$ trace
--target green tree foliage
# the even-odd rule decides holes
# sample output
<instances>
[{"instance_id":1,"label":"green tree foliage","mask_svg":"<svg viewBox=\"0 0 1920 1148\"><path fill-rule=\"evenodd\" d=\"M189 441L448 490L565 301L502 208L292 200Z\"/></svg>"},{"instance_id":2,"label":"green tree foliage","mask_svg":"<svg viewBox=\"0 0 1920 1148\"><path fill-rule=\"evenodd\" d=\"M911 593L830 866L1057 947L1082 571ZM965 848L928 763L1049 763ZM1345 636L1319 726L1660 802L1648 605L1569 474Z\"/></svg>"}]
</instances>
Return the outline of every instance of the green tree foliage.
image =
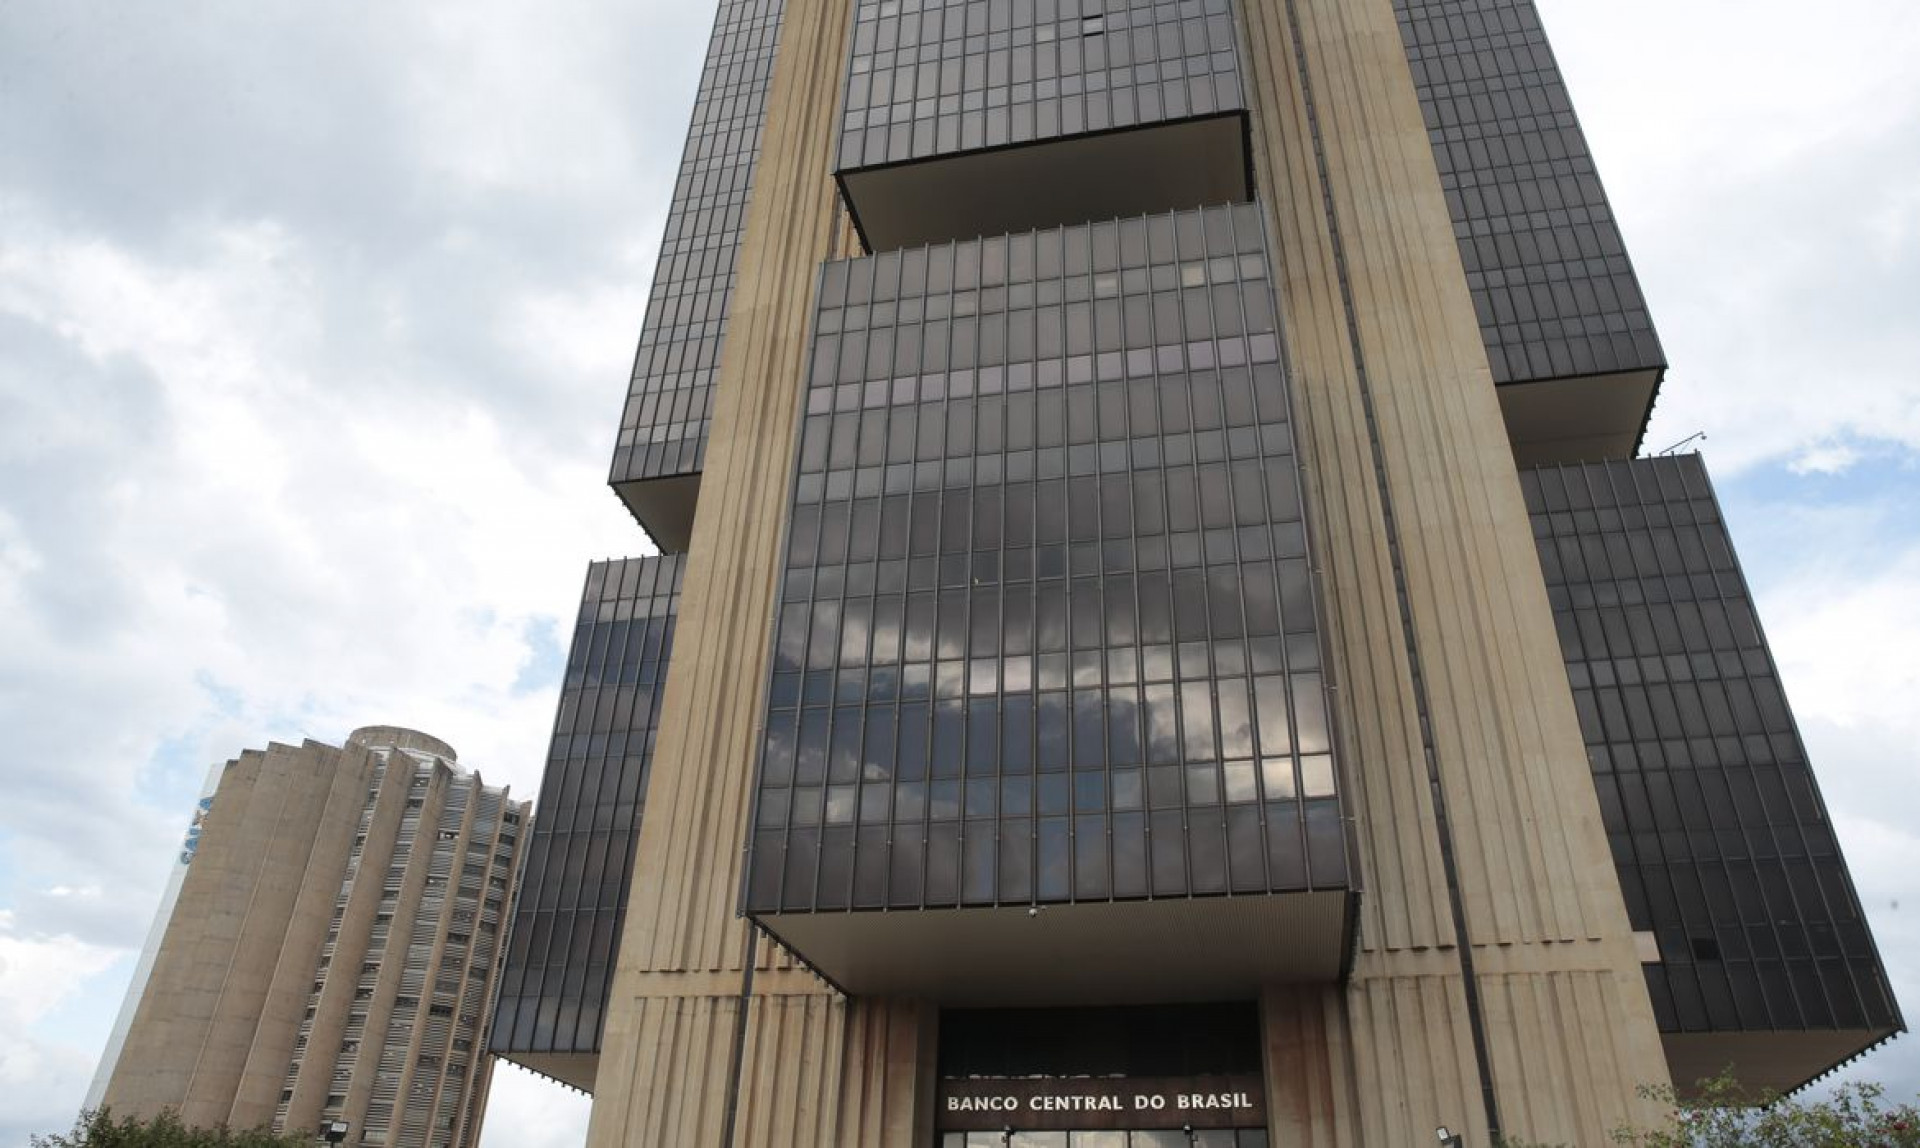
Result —
<instances>
[{"instance_id":1,"label":"green tree foliage","mask_svg":"<svg viewBox=\"0 0 1920 1148\"><path fill-rule=\"evenodd\" d=\"M82 1112L70 1132L31 1137L31 1148L312 1148L316 1139L312 1134L277 1135L264 1128L242 1131L190 1128L184 1125L176 1112L168 1110L153 1118L144 1120L129 1116L116 1120L107 1108Z\"/></svg>"},{"instance_id":2,"label":"green tree foliage","mask_svg":"<svg viewBox=\"0 0 1920 1148\"><path fill-rule=\"evenodd\" d=\"M1911 1104L1887 1104L1883 1087L1869 1083L1843 1085L1822 1100L1801 1100L1745 1090L1725 1075L1701 1083L1698 1097L1678 1102L1671 1089L1642 1090L1644 1094L1669 1106L1671 1112L1664 1123L1650 1130L1622 1129L1612 1134L1615 1143L1632 1148L1920 1148L1920 1111Z\"/></svg>"}]
</instances>

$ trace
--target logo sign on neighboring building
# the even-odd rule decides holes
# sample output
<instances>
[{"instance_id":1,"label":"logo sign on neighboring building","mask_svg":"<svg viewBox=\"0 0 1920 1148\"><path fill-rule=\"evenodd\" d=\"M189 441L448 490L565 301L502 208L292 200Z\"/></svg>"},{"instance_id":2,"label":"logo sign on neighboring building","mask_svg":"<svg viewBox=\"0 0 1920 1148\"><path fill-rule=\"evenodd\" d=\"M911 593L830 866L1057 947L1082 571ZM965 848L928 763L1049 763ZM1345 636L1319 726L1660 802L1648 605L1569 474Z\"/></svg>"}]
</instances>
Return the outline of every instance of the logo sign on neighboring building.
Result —
<instances>
[{"instance_id":1,"label":"logo sign on neighboring building","mask_svg":"<svg viewBox=\"0 0 1920 1148\"><path fill-rule=\"evenodd\" d=\"M935 1124L942 1130L1084 1130L1178 1128L1212 1129L1262 1127L1267 1122L1261 1079L1257 1074L1180 1078L969 1079L940 1081Z\"/></svg>"},{"instance_id":2,"label":"logo sign on neighboring building","mask_svg":"<svg viewBox=\"0 0 1920 1148\"><path fill-rule=\"evenodd\" d=\"M191 863L197 851L202 835L204 823L210 811L213 799L210 795L200 799L196 807L193 819L186 834L179 857L180 864L184 866Z\"/></svg>"}]
</instances>

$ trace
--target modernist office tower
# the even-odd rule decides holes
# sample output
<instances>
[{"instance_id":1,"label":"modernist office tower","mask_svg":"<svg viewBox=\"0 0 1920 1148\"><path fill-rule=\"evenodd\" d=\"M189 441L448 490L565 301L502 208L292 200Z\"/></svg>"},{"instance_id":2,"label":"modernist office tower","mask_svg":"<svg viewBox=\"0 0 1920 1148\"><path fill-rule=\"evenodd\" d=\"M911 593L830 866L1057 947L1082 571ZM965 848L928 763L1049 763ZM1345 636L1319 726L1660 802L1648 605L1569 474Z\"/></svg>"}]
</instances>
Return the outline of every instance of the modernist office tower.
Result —
<instances>
[{"instance_id":1,"label":"modernist office tower","mask_svg":"<svg viewBox=\"0 0 1920 1148\"><path fill-rule=\"evenodd\" d=\"M612 484L667 557L593 567L542 798L548 806L505 976L495 1049L594 1092L593 1145L1048 1146L1416 1144L1436 1132L1586 1145L1651 1112L1635 1088L1721 1069L1790 1088L1900 1027L1698 460L1634 460L1665 360L1531 3L1514 0L724 0L709 54L614 459Z\"/></svg>"},{"instance_id":2,"label":"modernist office tower","mask_svg":"<svg viewBox=\"0 0 1920 1148\"><path fill-rule=\"evenodd\" d=\"M428 735L391 726L356 729L340 749L312 741L245 751L224 768L118 1057L102 1070L105 1103L120 1113L147 1114L173 1107L189 1125L302 1131L344 1122L346 1144L414 1148L457 1148L477 1144L492 1066L484 1047L501 957L498 935L512 899L529 806L456 766L453 749Z\"/></svg>"}]
</instances>

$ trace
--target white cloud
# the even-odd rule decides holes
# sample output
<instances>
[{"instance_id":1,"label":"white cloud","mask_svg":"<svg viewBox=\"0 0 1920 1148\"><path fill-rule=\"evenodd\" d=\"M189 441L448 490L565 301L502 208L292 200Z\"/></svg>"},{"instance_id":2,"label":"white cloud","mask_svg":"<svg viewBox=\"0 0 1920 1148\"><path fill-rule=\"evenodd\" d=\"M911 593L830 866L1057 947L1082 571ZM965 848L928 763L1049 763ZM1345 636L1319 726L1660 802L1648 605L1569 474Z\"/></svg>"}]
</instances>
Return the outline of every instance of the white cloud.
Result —
<instances>
[{"instance_id":1,"label":"white cloud","mask_svg":"<svg viewBox=\"0 0 1920 1148\"><path fill-rule=\"evenodd\" d=\"M1920 668L1908 639L1920 631L1920 548L1903 553L1883 569L1862 569L1824 556L1792 578L1765 588L1761 606L1769 622L1769 637L1799 717L1804 721L1823 721L1847 730L1873 724L1899 735L1887 748L1920 754Z\"/></svg>"},{"instance_id":2,"label":"white cloud","mask_svg":"<svg viewBox=\"0 0 1920 1148\"><path fill-rule=\"evenodd\" d=\"M1544 14L1672 365L1648 441L1656 446L1708 430L1716 463L1726 472L1861 439L1920 449L1920 330L1908 319L1920 285L1920 97L1920 12L1895 0L1833 0L1815 21L1782 0L1743 4L1725 0L1629 0L1603 5L1543 0Z\"/></svg>"},{"instance_id":3,"label":"white cloud","mask_svg":"<svg viewBox=\"0 0 1920 1148\"><path fill-rule=\"evenodd\" d=\"M643 539L602 484L673 159L684 121L631 130L630 110L659 83L690 90L697 55L634 70L635 25L681 26L685 12L582 2L497 20L469 5L338 10L331 26L309 9L246 5L194 29L76 5L0 9L0 62L18 99L61 108L70 130L17 151L0 186L0 726L10 733L0 752L0 914L36 957L62 956L80 995L36 983L9 999L70 1003L0 1012L0 1143L63 1125L77 1108L129 969L89 958L138 946L205 769L246 747L392 721L449 739L488 780L534 796L553 715L554 665L566 642L585 561L640 550ZM81 40L97 48L36 91L34 76ZM34 142L37 129L0 112L0 139ZM529 61L513 75L471 67L517 54ZM385 22L389 38L352 35L359 18ZM117 178L130 155L148 156L137 182ZM154 93L165 93L172 118L146 119Z\"/></svg>"},{"instance_id":4,"label":"white cloud","mask_svg":"<svg viewBox=\"0 0 1920 1148\"><path fill-rule=\"evenodd\" d=\"M10 913L8 919L0 921L0 1032L20 1033L60 1006L90 979L127 955L127 950L90 944L69 935L21 935Z\"/></svg>"},{"instance_id":5,"label":"white cloud","mask_svg":"<svg viewBox=\"0 0 1920 1148\"><path fill-rule=\"evenodd\" d=\"M586 1140L590 1098L503 1060L497 1061L492 1081L488 1107L480 1148L575 1148Z\"/></svg>"},{"instance_id":6,"label":"white cloud","mask_svg":"<svg viewBox=\"0 0 1920 1148\"><path fill-rule=\"evenodd\" d=\"M1864 453L1857 445L1841 443L1825 443L1805 446L1788 465L1795 474L1818 474L1835 475L1847 471L1862 459Z\"/></svg>"},{"instance_id":7,"label":"white cloud","mask_svg":"<svg viewBox=\"0 0 1920 1148\"><path fill-rule=\"evenodd\" d=\"M69 935L29 935L21 933L15 913L0 912L0 1099L0 1139L23 1143L29 1133L64 1130L73 1117L75 1088L84 1090L93 1068L91 1055L37 1028L38 1024L86 991L97 978L124 965L127 951L88 943Z\"/></svg>"}]
</instances>

